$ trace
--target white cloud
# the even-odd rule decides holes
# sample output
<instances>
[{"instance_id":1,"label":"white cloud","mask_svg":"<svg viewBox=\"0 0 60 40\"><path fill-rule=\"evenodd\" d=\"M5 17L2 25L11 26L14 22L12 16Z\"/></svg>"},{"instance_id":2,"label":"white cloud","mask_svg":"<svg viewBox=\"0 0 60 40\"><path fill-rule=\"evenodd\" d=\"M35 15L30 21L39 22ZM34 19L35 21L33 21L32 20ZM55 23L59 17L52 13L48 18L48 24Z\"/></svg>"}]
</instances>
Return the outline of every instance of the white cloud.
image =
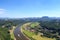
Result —
<instances>
[{"instance_id":1,"label":"white cloud","mask_svg":"<svg viewBox=\"0 0 60 40\"><path fill-rule=\"evenodd\" d=\"M4 9L0 9L1 10L6 10Z\"/></svg>"},{"instance_id":2,"label":"white cloud","mask_svg":"<svg viewBox=\"0 0 60 40\"><path fill-rule=\"evenodd\" d=\"M6 10L4 9L0 9L0 14L5 14L6 12Z\"/></svg>"}]
</instances>

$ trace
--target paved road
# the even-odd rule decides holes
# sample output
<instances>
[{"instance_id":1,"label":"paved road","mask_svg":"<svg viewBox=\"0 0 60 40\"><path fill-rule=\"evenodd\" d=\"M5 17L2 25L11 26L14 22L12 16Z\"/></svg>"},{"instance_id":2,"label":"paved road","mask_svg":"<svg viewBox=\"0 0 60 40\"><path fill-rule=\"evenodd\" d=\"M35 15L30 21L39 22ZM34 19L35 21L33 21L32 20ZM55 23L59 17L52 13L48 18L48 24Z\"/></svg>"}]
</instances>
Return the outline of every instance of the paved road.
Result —
<instances>
[{"instance_id":1,"label":"paved road","mask_svg":"<svg viewBox=\"0 0 60 40\"><path fill-rule=\"evenodd\" d=\"M18 25L18 26L14 31L14 35L16 39L17 40L30 40L28 39L22 34L20 28L21 30L21 25L23 24Z\"/></svg>"}]
</instances>

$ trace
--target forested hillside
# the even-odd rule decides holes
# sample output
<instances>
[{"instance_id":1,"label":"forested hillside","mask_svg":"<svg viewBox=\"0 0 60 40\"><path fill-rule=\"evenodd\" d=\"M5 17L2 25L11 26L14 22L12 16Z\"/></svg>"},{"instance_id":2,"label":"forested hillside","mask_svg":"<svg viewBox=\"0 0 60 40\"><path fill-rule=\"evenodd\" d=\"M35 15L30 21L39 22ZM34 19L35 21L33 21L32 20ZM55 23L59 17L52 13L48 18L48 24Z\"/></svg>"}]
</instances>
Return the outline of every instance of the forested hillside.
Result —
<instances>
[{"instance_id":1,"label":"forested hillside","mask_svg":"<svg viewBox=\"0 0 60 40\"><path fill-rule=\"evenodd\" d=\"M0 40L12 40L10 36L10 34L7 28L1 28L0 26Z\"/></svg>"}]
</instances>

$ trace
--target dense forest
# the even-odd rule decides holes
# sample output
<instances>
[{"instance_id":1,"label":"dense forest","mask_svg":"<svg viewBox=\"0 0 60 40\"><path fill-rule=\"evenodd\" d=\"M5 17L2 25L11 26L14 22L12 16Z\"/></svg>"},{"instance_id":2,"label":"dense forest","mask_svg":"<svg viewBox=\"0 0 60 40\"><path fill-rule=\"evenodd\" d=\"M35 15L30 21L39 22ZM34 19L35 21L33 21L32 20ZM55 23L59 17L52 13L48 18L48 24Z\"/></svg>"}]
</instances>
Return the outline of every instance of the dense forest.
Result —
<instances>
[{"instance_id":1,"label":"dense forest","mask_svg":"<svg viewBox=\"0 0 60 40\"><path fill-rule=\"evenodd\" d=\"M38 30L43 29L39 32L42 32L44 34L42 35L50 38L57 38L55 39L60 40L60 20L58 19L51 19L53 20L48 20L40 21L40 26L42 27Z\"/></svg>"}]
</instances>

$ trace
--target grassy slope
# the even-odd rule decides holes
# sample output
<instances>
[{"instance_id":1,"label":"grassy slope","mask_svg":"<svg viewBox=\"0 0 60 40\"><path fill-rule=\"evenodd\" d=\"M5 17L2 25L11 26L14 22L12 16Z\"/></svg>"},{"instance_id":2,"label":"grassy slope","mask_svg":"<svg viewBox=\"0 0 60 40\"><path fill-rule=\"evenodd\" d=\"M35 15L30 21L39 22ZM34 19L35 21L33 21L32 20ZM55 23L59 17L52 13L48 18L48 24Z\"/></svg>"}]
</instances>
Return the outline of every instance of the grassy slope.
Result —
<instances>
[{"instance_id":1,"label":"grassy slope","mask_svg":"<svg viewBox=\"0 0 60 40\"><path fill-rule=\"evenodd\" d=\"M23 30L24 34L25 34L29 37L31 37L35 34L34 33L26 30Z\"/></svg>"},{"instance_id":2,"label":"grassy slope","mask_svg":"<svg viewBox=\"0 0 60 40\"><path fill-rule=\"evenodd\" d=\"M15 40L14 33L13 32L15 28L14 26L12 30L10 30L10 34L12 39Z\"/></svg>"},{"instance_id":3,"label":"grassy slope","mask_svg":"<svg viewBox=\"0 0 60 40\"><path fill-rule=\"evenodd\" d=\"M38 25L40 24L37 22L33 23L31 23L31 27L34 28Z\"/></svg>"},{"instance_id":4,"label":"grassy slope","mask_svg":"<svg viewBox=\"0 0 60 40\"><path fill-rule=\"evenodd\" d=\"M55 39L45 37L41 37L41 35L34 35L33 38L35 38L37 40L57 40Z\"/></svg>"}]
</instances>

